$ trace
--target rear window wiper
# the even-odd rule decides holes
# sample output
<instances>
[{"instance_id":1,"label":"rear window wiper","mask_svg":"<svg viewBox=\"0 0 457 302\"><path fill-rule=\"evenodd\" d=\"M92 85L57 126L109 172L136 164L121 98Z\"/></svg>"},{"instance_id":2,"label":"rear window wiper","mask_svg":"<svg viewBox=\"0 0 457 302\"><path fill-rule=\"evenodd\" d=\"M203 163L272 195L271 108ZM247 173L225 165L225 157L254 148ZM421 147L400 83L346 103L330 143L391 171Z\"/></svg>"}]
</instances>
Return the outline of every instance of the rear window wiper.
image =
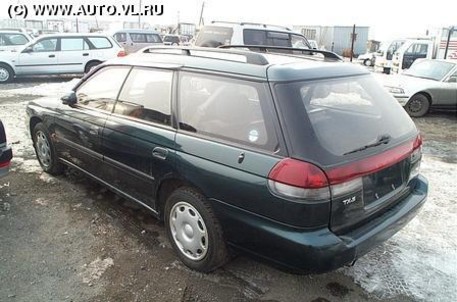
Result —
<instances>
[{"instance_id":1,"label":"rear window wiper","mask_svg":"<svg viewBox=\"0 0 457 302\"><path fill-rule=\"evenodd\" d=\"M388 134L384 134L380 136L379 137L376 142L364 146L353 150L345 153L342 155L347 155L353 153L354 153L365 150L369 148L378 146L382 144L386 144L390 142L391 138L392 137Z\"/></svg>"}]
</instances>

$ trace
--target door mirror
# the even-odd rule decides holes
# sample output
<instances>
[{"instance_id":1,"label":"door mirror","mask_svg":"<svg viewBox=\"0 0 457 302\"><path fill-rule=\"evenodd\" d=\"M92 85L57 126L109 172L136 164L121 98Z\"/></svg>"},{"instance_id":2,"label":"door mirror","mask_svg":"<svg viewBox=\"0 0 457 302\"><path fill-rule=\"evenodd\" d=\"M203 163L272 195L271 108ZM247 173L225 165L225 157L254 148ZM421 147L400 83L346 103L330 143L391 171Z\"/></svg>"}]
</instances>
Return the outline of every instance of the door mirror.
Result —
<instances>
[{"instance_id":1,"label":"door mirror","mask_svg":"<svg viewBox=\"0 0 457 302\"><path fill-rule=\"evenodd\" d=\"M76 104L77 100L76 92L72 91L71 92L65 95L61 98L61 100L64 105L68 105L72 106L72 105Z\"/></svg>"},{"instance_id":2,"label":"door mirror","mask_svg":"<svg viewBox=\"0 0 457 302\"><path fill-rule=\"evenodd\" d=\"M25 53L29 53L33 52L33 47L31 46L26 47L22 52Z\"/></svg>"}]
</instances>

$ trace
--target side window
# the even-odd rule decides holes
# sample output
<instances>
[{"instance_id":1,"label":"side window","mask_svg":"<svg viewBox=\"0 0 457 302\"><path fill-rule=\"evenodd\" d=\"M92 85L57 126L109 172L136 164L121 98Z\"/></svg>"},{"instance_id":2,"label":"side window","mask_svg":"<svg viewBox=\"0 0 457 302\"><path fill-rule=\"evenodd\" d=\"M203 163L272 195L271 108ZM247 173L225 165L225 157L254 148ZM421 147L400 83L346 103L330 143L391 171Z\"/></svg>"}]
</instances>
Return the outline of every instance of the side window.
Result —
<instances>
[{"instance_id":1,"label":"side window","mask_svg":"<svg viewBox=\"0 0 457 302\"><path fill-rule=\"evenodd\" d=\"M167 125L171 125L171 90L173 71L162 71L149 68L139 68L135 67L129 75L124 85L114 110L115 113L151 122Z\"/></svg>"},{"instance_id":2,"label":"side window","mask_svg":"<svg viewBox=\"0 0 457 302\"><path fill-rule=\"evenodd\" d=\"M226 78L187 74L183 74L180 81L179 102L179 115L180 119L179 126L181 130L200 134L270 151L274 151L277 147L277 139L271 123L272 119L267 102L267 96L264 86L258 83L232 80Z\"/></svg>"},{"instance_id":3,"label":"side window","mask_svg":"<svg viewBox=\"0 0 457 302\"><path fill-rule=\"evenodd\" d=\"M126 33L116 33L114 36L115 40L118 42L125 42L127 41L127 37Z\"/></svg>"},{"instance_id":4,"label":"side window","mask_svg":"<svg viewBox=\"0 0 457 302\"><path fill-rule=\"evenodd\" d=\"M50 39L43 39L36 43L32 46L33 52L47 52L56 51L57 39L58 38L52 38Z\"/></svg>"},{"instance_id":5,"label":"side window","mask_svg":"<svg viewBox=\"0 0 457 302\"><path fill-rule=\"evenodd\" d=\"M0 46L6 46L7 44L5 39L3 35L0 34Z\"/></svg>"},{"instance_id":6,"label":"side window","mask_svg":"<svg viewBox=\"0 0 457 302\"><path fill-rule=\"evenodd\" d=\"M265 31L257 30L253 30L245 29L243 33L244 33L244 44L247 45L267 45L266 38L266 33Z\"/></svg>"},{"instance_id":7,"label":"side window","mask_svg":"<svg viewBox=\"0 0 457 302\"><path fill-rule=\"evenodd\" d=\"M447 81L447 82L452 83L457 83L457 70L452 74L450 75Z\"/></svg>"},{"instance_id":8,"label":"side window","mask_svg":"<svg viewBox=\"0 0 457 302\"><path fill-rule=\"evenodd\" d=\"M78 98L78 104L94 108L111 112L113 108L120 89L129 71L130 67L114 66L116 67L106 67L101 69L87 80L85 83L76 90L77 100Z\"/></svg>"},{"instance_id":9,"label":"side window","mask_svg":"<svg viewBox=\"0 0 457 302\"><path fill-rule=\"evenodd\" d=\"M161 43L161 40L159 35L155 34L147 34L146 37L147 42L150 43Z\"/></svg>"},{"instance_id":10,"label":"side window","mask_svg":"<svg viewBox=\"0 0 457 302\"><path fill-rule=\"evenodd\" d=\"M72 51L85 50L89 49L89 45L85 42L83 38L61 38L61 51Z\"/></svg>"},{"instance_id":11,"label":"side window","mask_svg":"<svg viewBox=\"0 0 457 302\"><path fill-rule=\"evenodd\" d=\"M130 40L131 38L132 42L137 43L146 43L146 35L144 34L132 33L128 34L130 35Z\"/></svg>"},{"instance_id":12,"label":"side window","mask_svg":"<svg viewBox=\"0 0 457 302\"><path fill-rule=\"evenodd\" d=\"M5 34L5 39L10 41L6 44L13 45L23 45L27 43L28 41L28 40L24 35L20 34Z\"/></svg>"},{"instance_id":13,"label":"side window","mask_svg":"<svg viewBox=\"0 0 457 302\"><path fill-rule=\"evenodd\" d=\"M292 47L297 48L303 48L307 49L309 48L307 45L305 38L301 36L297 35L291 35L291 41Z\"/></svg>"},{"instance_id":14,"label":"side window","mask_svg":"<svg viewBox=\"0 0 457 302\"><path fill-rule=\"evenodd\" d=\"M112 48L113 45L112 44L106 37L88 37L88 39L93 45L96 49L101 49Z\"/></svg>"}]
</instances>

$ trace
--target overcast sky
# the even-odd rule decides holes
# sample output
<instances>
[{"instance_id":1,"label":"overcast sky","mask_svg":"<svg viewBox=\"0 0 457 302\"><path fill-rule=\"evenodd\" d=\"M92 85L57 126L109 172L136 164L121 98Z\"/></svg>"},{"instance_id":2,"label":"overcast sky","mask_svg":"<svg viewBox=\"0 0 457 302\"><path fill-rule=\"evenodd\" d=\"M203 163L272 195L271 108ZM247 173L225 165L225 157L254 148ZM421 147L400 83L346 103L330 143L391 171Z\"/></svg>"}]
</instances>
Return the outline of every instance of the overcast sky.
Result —
<instances>
[{"instance_id":1,"label":"overcast sky","mask_svg":"<svg viewBox=\"0 0 457 302\"><path fill-rule=\"evenodd\" d=\"M426 30L439 27L457 26L457 0L435 0L431 1L409 0L343 0L311 1L301 0L297 1L287 0L272 1L260 0L205 0L205 8L203 14L205 22L215 20L238 21L246 21L266 23L290 26L295 25L339 25L352 26L353 24L370 27L370 38L380 40L396 38L423 36ZM164 4L164 14L160 16L144 18L143 20L155 24L166 24L175 23L178 19L182 22L198 23L203 0L142 0L142 5L155 4ZM138 4L140 0L101 0L97 1L75 0L0 0L0 18L8 16L8 8L10 4L23 3L28 5L35 4L118 4ZM115 20L115 17L110 17L109 20ZM137 20L136 16L130 20Z\"/></svg>"}]
</instances>

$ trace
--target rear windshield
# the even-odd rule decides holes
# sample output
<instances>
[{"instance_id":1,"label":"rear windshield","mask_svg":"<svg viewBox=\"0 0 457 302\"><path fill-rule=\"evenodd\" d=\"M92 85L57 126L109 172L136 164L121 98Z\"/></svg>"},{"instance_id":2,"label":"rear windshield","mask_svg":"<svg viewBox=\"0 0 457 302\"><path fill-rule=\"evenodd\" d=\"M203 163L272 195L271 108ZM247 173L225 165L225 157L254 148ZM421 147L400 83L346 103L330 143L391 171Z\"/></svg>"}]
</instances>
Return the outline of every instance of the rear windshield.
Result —
<instances>
[{"instance_id":1,"label":"rear windshield","mask_svg":"<svg viewBox=\"0 0 457 302\"><path fill-rule=\"evenodd\" d=\"M313 81L306 81L275 85L275 90L286 119L293 140L301 142L300 148L310 149L314 137L317 141L320 148L312 147L315 151L321 148L331 157L338 157L352 154L354 150L376 142L383 137L389 137L391 142L412 135L416 130L413 122L394 98L389 95L376 81L370 74L364 76L350 77ZM295 150L299 153L307 150ZM308 128L311 133L305 134Z\"/></svg>"},{"instance_id":2,"label":"rear windshield","mask_svg":"<svg viewBox=\"0 0 457 302\"><path fill-rule=\"evenodd\" d=\"M233 33L233 29L229 27L215 26L206 26L201 29L199 34L195 43L196 46L213 47L217 47L221 45L230 44L232 37Z\"/></svg>"}]
</instances>

